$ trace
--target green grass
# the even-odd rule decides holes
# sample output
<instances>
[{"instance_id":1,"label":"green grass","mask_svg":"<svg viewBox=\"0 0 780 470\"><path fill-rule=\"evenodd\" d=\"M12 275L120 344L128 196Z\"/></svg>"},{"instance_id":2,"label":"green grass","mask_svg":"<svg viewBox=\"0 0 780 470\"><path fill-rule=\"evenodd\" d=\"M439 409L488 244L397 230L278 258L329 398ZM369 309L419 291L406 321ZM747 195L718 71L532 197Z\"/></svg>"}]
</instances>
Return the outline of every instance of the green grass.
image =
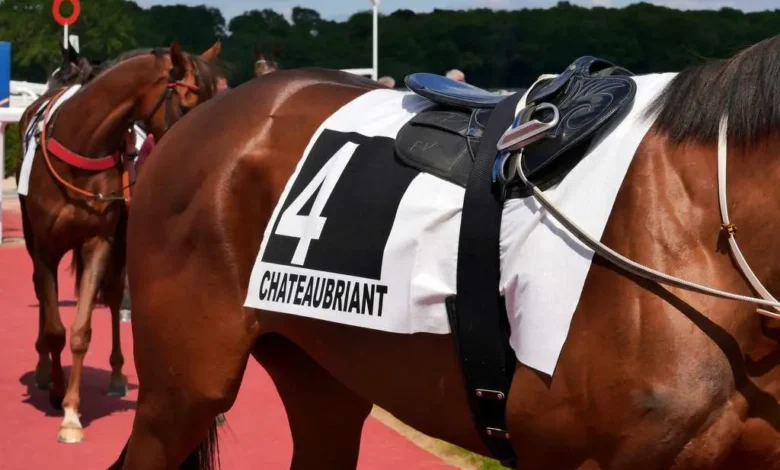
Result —
<instances>
[{"instance_id":1,"label":"green grass","mask_svg":"<svg viewBox=\"0 0 780 470\"><path fill-rule=\"evenodd\" d=\"M375 406L372 415L377 419L403 436L410 440L423 449L435 455L447 463L461 469L468 470L507 470L498 461L481 456L470 452L462 448L428 436L417 431L407 426L385 411Z\"/></svg>"},{"instance_id":2,"label":"green grass","mask_svg":"<svg viewBox=\"0 0 780 470\"><path fill-rule=\"evenodd\" d=\"M11 124L6 127L5 132L5 151L4 164L5 175L1 175L0 180L6 177L14 176L19 157L20 147L18 131L18 124Z\"/></svg>"}]
</instances>

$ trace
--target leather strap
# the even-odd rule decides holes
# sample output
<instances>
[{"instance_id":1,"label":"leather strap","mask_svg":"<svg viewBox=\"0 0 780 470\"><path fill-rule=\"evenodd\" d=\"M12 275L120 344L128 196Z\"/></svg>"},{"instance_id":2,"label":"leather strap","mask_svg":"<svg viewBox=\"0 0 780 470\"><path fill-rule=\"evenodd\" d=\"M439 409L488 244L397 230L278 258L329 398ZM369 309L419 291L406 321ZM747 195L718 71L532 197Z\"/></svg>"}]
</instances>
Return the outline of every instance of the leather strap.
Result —
<instances>
[{"instance_id":1,"label":"leather strap","mask_svg":"<svg viewBox=\"0 0 780 470\"><path fill-rule=\"evenodd\" d=\"M117 152L112 155L106 157L94 159L85 157L72 152L52 137L48 139L47 145L48 151L61 160L74 167L91 171L104 171L115 167L121 163L121 153Z\"/></svg>"},{"instance_id":2,"label":"leather strap","mask_svg":"<svg viewBox=\"0 0 780 470\"><path fill-rule=\"evenodd\" d=\"M728 118L725 114L720 121L718 147L718 182L719 204L723 226L734 259L751 286L764 300L778 304L777 300L764 286L750 267L739 247L735 238L736 226L730 222L728 211L727 186L727 166L728 144L727 140L728 128ZM759 308L757 312L776 319L780 313L780 308L773 306L774 311L769 311Z\"/></svg>"},{"instance_id":3,"label":"leather strap","mask_svg":"<svg viewBox=\"0 0 780 470\"><path fill-rule=\"evenodd\" d=\"M470 408L479 434L493 456L508 466L514 467L516 459L506 424L506 404L516 361L509 345L509 328L504 303L499 294L500 268L499 243L502 209L502 200L492 182L492 170L497 154L497 143L514 119L516 110L523 93L517 93L503 100L493 111L480 144L465 192L459 241L457 275L457 295L449 298L447 302L449 320L456 348L460 358Z\"/></svg>"}]
</instances>

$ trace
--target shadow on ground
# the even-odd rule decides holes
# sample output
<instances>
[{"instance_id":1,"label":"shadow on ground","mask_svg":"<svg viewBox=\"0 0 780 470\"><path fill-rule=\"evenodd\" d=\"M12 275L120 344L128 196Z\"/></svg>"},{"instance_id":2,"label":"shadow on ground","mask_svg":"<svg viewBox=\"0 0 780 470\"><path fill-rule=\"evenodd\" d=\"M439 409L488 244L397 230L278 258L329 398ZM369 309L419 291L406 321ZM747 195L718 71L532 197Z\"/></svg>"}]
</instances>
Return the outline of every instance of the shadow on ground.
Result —
<instances>
[{"instance_id":1,"label":"shadow on ground","mask_svg":"<svg viewBox=\"0 0 780 470\"><path fill-rule=\"evenodd\" d=\"M81 407L80 411L82 425L86 428L93 421L109 416L114 413L135 410L136 402L125 397L111 397L106 395L111 371L92 367L84 366L81 388ZM38 389L35 383L34 371L28 371L19 378L19 382L27 388L22 402L32 406L47 416L62 416L62 411L54 409L49 403L48 391ZM130 383L127 388L132 391L138 388L137 384ZM66 381L70 374L70 367L65 367Z\"/></svg>"}]
</instances>

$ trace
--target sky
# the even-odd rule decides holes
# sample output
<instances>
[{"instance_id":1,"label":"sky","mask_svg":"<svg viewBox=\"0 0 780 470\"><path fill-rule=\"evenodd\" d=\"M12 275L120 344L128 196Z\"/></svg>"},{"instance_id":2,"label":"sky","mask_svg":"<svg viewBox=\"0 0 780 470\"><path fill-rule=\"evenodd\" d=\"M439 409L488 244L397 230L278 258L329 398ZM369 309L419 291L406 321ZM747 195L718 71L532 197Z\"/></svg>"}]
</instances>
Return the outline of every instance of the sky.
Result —
<instances>
[{"instance_id":1,"label":"sky","mask_svg":"<svg viewBox=\"0 0 780 470\"><path fill-rule=\"evenodd\" d=\"M147 7L153 4L180 4L199 5L204 4L221 8L224 16L228 19L247 10L271 8L282 13L289 13L295 5L315 9L327 18L340 20L348 18L353 12L370 9L371 5L370 0L135 0L138 4ZM388 13L401 8L419 11L429 11L434 8L449 9L461 9L487 7L501 9L511 9L548 7L556 4L558 0L381 0L380 6L381 12ZM737 8L747 11L753 11L773 9L780 9L780 0L646 0L652 3L679 9L704 9L728 7ZM637 0L570 0L571 3L586 6L592 5L614 7L622 7Z\"/></svg>"}]
</instances>

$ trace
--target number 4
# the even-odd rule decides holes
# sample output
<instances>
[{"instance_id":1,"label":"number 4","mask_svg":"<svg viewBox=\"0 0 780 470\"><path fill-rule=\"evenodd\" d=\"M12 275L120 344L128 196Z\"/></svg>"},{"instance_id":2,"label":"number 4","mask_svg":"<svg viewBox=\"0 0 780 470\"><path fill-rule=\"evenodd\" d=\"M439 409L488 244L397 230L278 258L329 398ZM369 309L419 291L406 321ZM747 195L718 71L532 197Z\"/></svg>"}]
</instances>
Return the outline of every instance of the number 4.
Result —
<instances>
[{"instance_id":1,"label":"number 4","mask_svg":"<svg viewBox=\"0 0 780 470\"><path fill-rule=\"evenodd\" d=\"M344 145L322 168L300 194L281 215L275 234L299 239L297 246L292 259L292 264L303 266L312 240L318 240L324 228L327 218L320 216L323 210L347 164L358 147L355 143L349 142ZM300 211L321 185L309 215L299 215Z\"/></svg>"}]
</instances>

